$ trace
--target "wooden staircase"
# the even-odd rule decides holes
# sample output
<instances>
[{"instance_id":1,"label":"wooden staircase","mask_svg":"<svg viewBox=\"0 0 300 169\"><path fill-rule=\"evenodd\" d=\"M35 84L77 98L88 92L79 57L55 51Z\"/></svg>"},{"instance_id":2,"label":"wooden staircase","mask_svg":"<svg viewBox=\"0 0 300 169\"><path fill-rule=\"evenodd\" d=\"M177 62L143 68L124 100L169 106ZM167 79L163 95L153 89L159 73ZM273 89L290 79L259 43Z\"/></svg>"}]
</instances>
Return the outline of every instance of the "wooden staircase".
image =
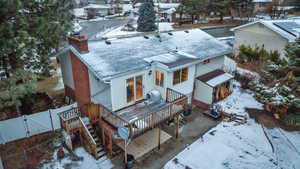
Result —
<instances>
[{"instance_id":1,"label":"wooden staircase","mask_svg":"<svg viewBox=\"0 0 300 169\"><path fill-rule=\"evenodd\" d=\"M94 158L98 159L104 156L107 153L104 150L104 149L100 143L100 140L94 129L91 124L87 124L86 126L89 132L93 138L96 144L96 151L97 157Z\"/></svg>"},{"instance_id":2,"label":"wooden staircase","mask_svg":"<svg viewBox=\"0 0 300 169\"><path fill-rule=\"evenodd\" d=\"M106 153L103 148L99 138L93 127L88 121L84 120L82 120L79 116L81 126L80 130L81 140L82 145L96 158L94 159L98 159L106 155Z\"/></svg>"}]
</instances>

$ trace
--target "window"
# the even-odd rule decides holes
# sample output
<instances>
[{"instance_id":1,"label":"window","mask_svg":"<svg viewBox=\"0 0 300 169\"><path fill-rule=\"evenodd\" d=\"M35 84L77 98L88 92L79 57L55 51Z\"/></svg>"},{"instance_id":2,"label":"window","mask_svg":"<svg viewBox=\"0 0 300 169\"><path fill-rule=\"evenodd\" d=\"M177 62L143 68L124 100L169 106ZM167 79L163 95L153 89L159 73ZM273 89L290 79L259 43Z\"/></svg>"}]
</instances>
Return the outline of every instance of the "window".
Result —
<instances>
[{"instance_id":1,"label":"window","mask_svg":"<svg viewBox=\"0 0 300 169\"><path fill-rule=\"evenodd\" d=\"M138 100L142 99L143 95L143 76L137 76L135 80L136 80L136 100Z\"/></svg>"},{"instance_id":2,"label":"window","mask_svg":"<svg viewBox=\"0 0 300 169\"><path fill-rule=\"evenodd\" d=\"M128 103L139 100L143 98L143 76L141 75L142 76L138 76L130 78L126 80L126 89L127 103Z\"/></svg>"},{"instance_id":3,"label":"window","mask_svg":"<svg viewBox=\"0 0 300 169\"><path fill-rule=\"evenodd\" d=\"M156 71L156 74L155 83L158 87L159 86L163 87L164 85L164 74L165 73Z\"/></svg>"},{"instance_id":4,"label":"window","mask_svg":"<svg viewBox=\"0 0 300 169\"><path fill-rule=\"evenodd\" d=\"M181 83L188 80L188 68L182 68L184 69L180 69L178 70L173 72L173 85L175 85L179 83Z\"/></svg>"}]
</instances>

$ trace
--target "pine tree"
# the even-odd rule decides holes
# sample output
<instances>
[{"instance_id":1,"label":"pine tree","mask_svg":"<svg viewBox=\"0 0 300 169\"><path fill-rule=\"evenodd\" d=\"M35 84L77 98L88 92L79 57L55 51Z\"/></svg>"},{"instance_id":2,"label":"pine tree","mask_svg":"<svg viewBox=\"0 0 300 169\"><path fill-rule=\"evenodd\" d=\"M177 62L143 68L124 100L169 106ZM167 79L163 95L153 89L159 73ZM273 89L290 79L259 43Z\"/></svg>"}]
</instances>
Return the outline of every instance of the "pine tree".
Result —
<instances>
[{"instance_id":1,"label":"pine tree","mask_svg":"<svg viewBox=\"0 0 300 169\"><path fill-rule=\"evenodd\" d=\"M28 71L25 71L21 69L17 69L11 72L12 76L8 78L0 80L0 109L9 108L16 108L17 111L20 105L21 107L21 100L25 98L26 97L31 97L31 95L37 92L37 88L35 75Z\"/></svg>"},{"instance_id":2,"label":"pine tree","mask_svg":"<svg viewBox=\"0 0 300 169\"><path fill-rule=\"evenodd\" d=\"M179 13L181 17L183 14L187 14L190 15L192 19L192 23L194 23L195 20L199 18L200 15L206 15L208 13L208 9L207 9L209 2L208 4L208 0L182 0L182 1L181 5L177 8L177 13Z\"/></svg>"},{"instance_id":3,"label":"pine tree","mask_svg":"<svg viewBox=\"0 0 300 169\"><path fill-rule=\"evenodd\" d=\"M139 32L146 32L155 31L157 28L156 23L155 25L156 16L154 8L154 4L152 0L145 0L141 6L140 5L139 13L139 17L137 23L138 23L137 30Z\"/></svg>"},{"instance_id":4,"label":"pine tree","mask_svg":"<svg viewBox=\"0 0 300 169\"><path fill-rule=\"evenodd\" d=\"M65 38L68 31L72 26L70 20L71 17L70 8L72 4L72 0L44 0L40 1L34 0L0 0L0 49L1 53L0 58L0 69L4 70L7 76L10 76L15 69L24 69L42 73L49 74L50 68L50 61L47 57L54 51L59 48L60 44Z\"/></svg>"}]
</instances>

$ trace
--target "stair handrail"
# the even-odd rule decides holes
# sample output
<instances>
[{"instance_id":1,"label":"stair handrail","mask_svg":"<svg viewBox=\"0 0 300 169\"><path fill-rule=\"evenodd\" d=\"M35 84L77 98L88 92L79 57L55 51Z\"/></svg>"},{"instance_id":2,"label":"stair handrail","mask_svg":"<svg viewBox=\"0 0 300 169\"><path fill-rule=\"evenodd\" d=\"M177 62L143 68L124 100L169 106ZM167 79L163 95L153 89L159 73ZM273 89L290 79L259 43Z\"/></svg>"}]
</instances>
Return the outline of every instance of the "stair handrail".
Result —
<instances>
[{"instance_id":1,"label":"stair handrail","mask_svg":"<svg viewBox=\"0 0 300 169\"><path fill-rule=\"evenodd\" d=\"M81 117L79 117L80 122L81 122L84 127L85 130L88 134L94 145L95 144L96 146L96 143L94 139L87 128L84 122L83 122Z\"/></svg>"}]
</instances>

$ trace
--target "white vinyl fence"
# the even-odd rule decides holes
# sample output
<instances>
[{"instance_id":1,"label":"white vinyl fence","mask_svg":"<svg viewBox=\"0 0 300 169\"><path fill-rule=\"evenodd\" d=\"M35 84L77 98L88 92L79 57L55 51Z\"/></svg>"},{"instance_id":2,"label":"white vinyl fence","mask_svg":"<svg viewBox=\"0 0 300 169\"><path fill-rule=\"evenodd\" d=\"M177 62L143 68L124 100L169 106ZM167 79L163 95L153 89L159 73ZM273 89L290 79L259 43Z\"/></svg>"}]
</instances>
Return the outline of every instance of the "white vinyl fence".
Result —
<instances>
[{"instance_id":1,"label":"white vinyl fence","mask_svg":"<svg viewBox=\"0 0 300 169\"><path fill-rule=\"evenodd\" d=\"M69 105L55 109L50 109L47 111L37 113L30 115L26 115L19 117L2 121L0 121L0 144L4 144L13 141L20 139L29 137L51 131L54 131L61 128L60 120L58 114L65 111L77 106L76 102L75 104Z\"/></svg>"}]
</instances>

